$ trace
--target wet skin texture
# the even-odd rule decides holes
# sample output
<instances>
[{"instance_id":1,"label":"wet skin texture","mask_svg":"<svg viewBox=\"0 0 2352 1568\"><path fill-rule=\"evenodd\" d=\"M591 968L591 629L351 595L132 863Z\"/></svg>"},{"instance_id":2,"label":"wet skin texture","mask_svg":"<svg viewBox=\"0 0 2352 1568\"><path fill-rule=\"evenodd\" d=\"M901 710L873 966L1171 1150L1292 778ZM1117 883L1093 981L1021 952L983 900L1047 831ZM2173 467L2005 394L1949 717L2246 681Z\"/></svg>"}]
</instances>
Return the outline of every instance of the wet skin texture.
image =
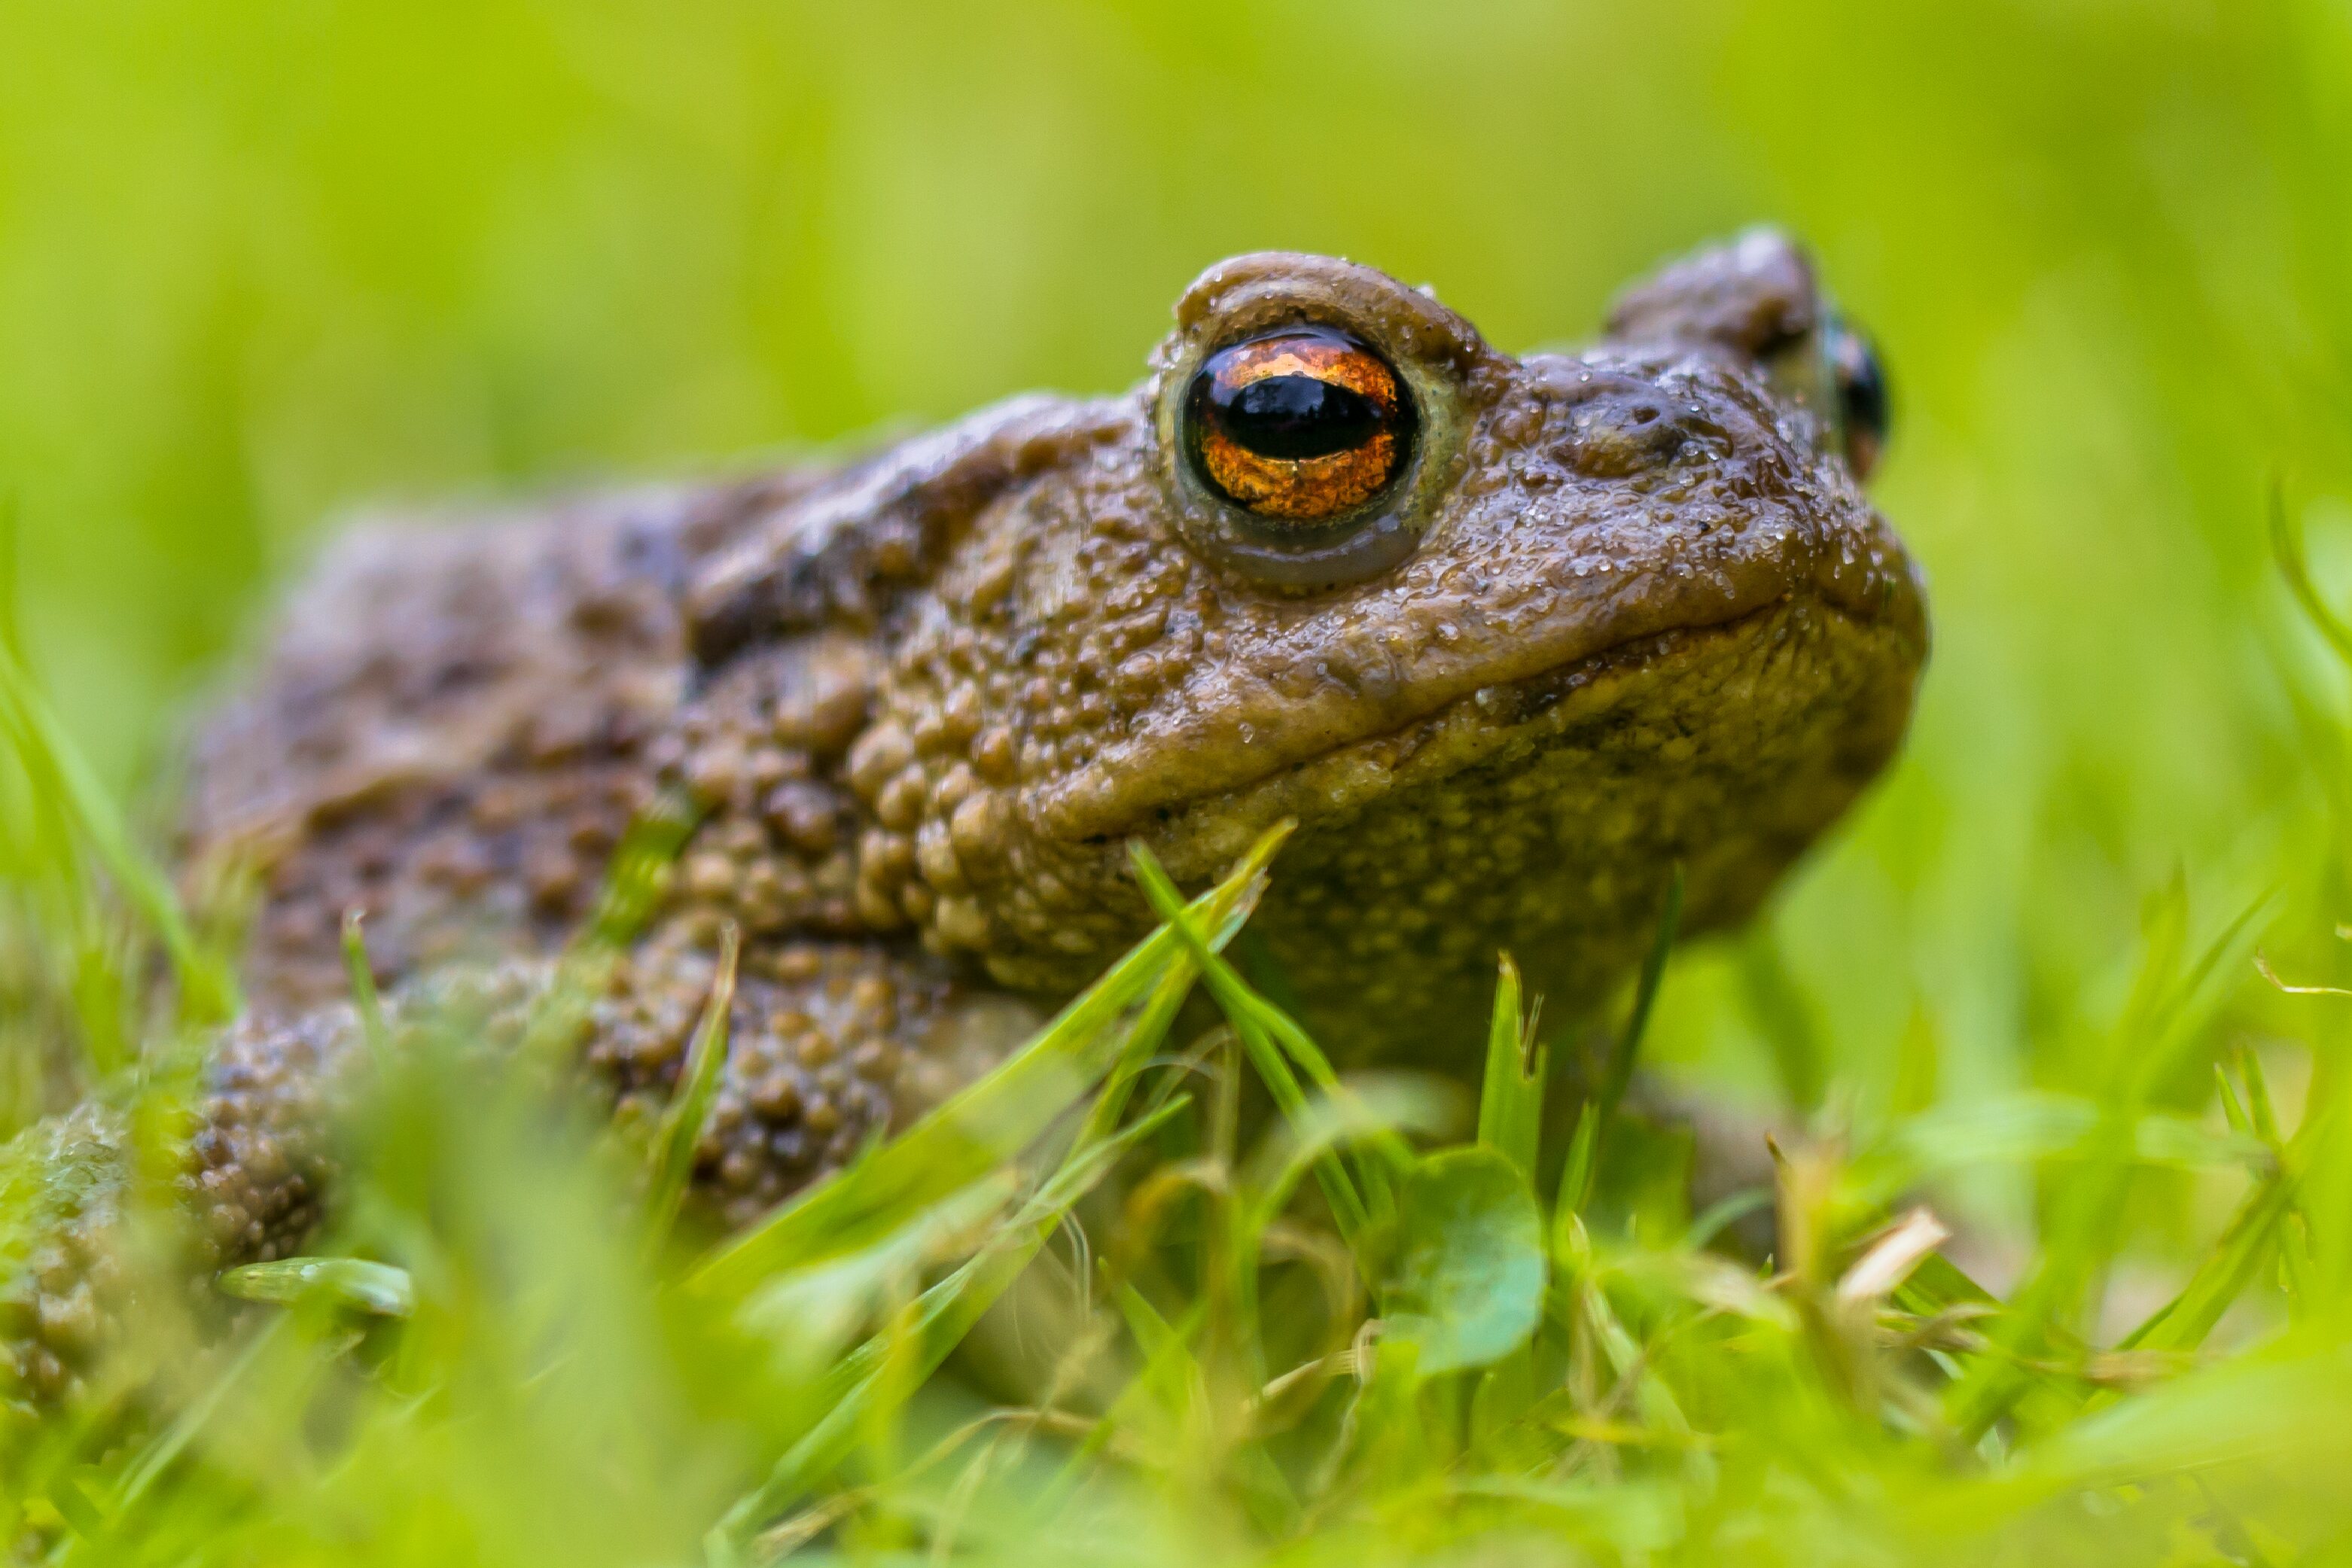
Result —
<instances>
[{"instance_id":1,"label":"wet skin texture","mask_svg":"<svg viewBox=\"0 0 2352 1568\"><path fill-rule=\"evenodd\" d=\"M700 818L665 896L583 1029L580 1054L626 1118L667 1103L728 922L744 939L725 1082L695 1169L696 1199L723 1223L742 1223L997 1055L1150 925L1126 851L1139 838L1190 888L1210 880L1274 822L1297 821L1255 926L1335 1056L1472 1069L1498 948L1511 949L1557 1010L1597 1001L1643 950L1673 865L1687 868L1689 931L1738 921L1883 766L1903 735L1927 641L1916 575L1858 484L1878 444L1876 367L1825 308L1801 252L1763 232L1674 266L1622 298L1597 348L1511 359L1430 298L1360 266L1274 253L1220 263L1187 290L1141 388L1101 402L1024 396L843 466L582 500L450 528L364 528L341 539L295 600L257 682L205 729L195 752L185 847L190 867L254 866L263 892L247 974L253 1011L221 1040L183 1180L215 1267L299 1249L331 1200L333 1087L356 1041L338 934L346 909L366 910L371 957L395 1011L457 990L511 1021L591 906L619 835L656 798L690 799ZM110 1205L94 1198L63 1213L14 1289L19 1322L0 1375L53 1392L103 1337ZM64 1156L110 1144L106 1118L88 1111L37 1132Z\"/></svg>"}]
</instances>

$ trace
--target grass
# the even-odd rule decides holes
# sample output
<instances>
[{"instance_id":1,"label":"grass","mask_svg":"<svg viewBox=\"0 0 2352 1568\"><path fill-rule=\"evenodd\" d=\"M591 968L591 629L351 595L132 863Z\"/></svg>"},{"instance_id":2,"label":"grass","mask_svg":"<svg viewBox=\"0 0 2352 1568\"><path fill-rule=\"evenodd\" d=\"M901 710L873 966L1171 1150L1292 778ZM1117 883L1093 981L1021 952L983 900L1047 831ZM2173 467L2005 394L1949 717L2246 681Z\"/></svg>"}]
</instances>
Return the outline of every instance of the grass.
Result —
<instances>
[{"instance_id":1,"label":"grass","mask_svg":"<svg viewBox=\"0 0 2352 1568\"><path fill-rule=\"evenodd\" d=\"M677 1108L642 1145L623 1145L555 1074L486 1060L447 1025L411 1021L379 1039L372 1089L345 1133L345 1201L320 1254L225 1276L214 1303L154 1291L72 1401L12 1416L0 1454L0 1531L44 1562L1225 1562L1915 1563L2319 1563L2352 1551L2339 1479L2352 1448L2352 1145L2338 991L2282 983L2252 949L2267 899L2200 942L2179 882L2149 902L2137 977L2109 1026L2098 1093L2036 1092L1865 1120L1832 1108L1771 1145L1777 1239L1760 1264L1716 1246L1749 1192L1697 1216L1684 1202L1689 1141L1626 1110L1625 1091L1675 930L1670 912L1574 1125L1543 1126L1545 1076L1580 1040L1549 1033L1505 958L1475 1113L1459 1085L1408 1072L1352 1076L1221 955L1278 866L1279 833L1189 903L1140 849L1134 872L1166 923L989 1077L746 1233L715 1246L674 1229L683 1157L724 1046L724 963ZM15 722L5 825L20 860L46 855L47 962L68 988L89 992L84 932L104 930L118 1007L82 1014L79 1057L51 1064L130 1113L133 1172L169 1156L191 1033L219 1004L222 968L142 863L51 726ZM1993 1291L1955 1262L1931 1195L1957 1169L1991 1164L2041 1172L2055 1196ZM2232 1198L2136 1322L2116 1319L2137 1212L2185 1172ZM2258 971L2308 1028L2300 1042L2230 1043L2221 1003ZM171 961L177 1010L147 1020L154 1047L123 1061L89 1020L129 1017L152 954ZM77 1174L26 1166L18 1149L6 1255L24 1262L40 1238L40 1197ZM172 1217L153 1199L126 1268L151 1267ZM2281 565L2317 611L2294 529L2280 525ZM14 664L0 666L8 713L42 711ZM1196 987L1222 1021L1179 1031ZM2210 1085L2202 1112L2171 1092L2186 1078ZM635 854L669 853L677 834L652 831ZM255 1303L219 1331L226 1297Z\"/></svg>"},{"instance_id":2,"label":"grass","mask_svg":"<svg viewBox=\"0 0 2352 1568\"><path fill-rule=\"evenodd\" d=\"M5 1535L39 1555L108 1561L688 1562L796 1547L803 1557L2266 1563L2342 1561L2352 1185L2342 1110L2352 906L2352 447L2350 14L2336 0L2257 5L1663 0L1653 5L1079 0L408 5L0 0L0 1132L98 1092L121 1106L134 1176L163 1168L195 1048L235 998L227 919L184 918L145 865L176 717L339 508L688 469L957 413L1021 388L1128 385L1185 279L1214 256L1269 245L1349 254L1433 286L1507 350L1586 336L1612 287L1664 254L1763 217L1790 224L1890 359L1898 426L1874 495L1927 568L1938 647L1904 760L1750 932L1684 949L1594 1029L1532 1009L1543 977L1499 977L1489 1068L1476 1086L1319 1073L1349 1042L1306 1040L1234 969L1202 968L1224 926L1171 927L978 1105L722 1254L667 1218L689 1104L646 1148L619 1148L544 1074L487 1074L459 1039L404 1038L345 1143L353 1199L323 1259L224 1282L258 1305L227 1341L192 1333L228 1296L157 1305L81 1406L0 1427ZM1757 1191L1682 1198L1683 1141L1631 1110L1540 1125L1536 1082L1638 1048L1644 1077L1780 1122L1781 1230L1768 1270L1723 1250L1760 1230ZM67 1202L94 1171L4 1172L9 1207ZM622 877L598 927L626 930L646 889ZM630 863L665 853L679 824L656 819ZM1147 1050L1182 975L1195 997Z\"/></svg>"}]
</instances>

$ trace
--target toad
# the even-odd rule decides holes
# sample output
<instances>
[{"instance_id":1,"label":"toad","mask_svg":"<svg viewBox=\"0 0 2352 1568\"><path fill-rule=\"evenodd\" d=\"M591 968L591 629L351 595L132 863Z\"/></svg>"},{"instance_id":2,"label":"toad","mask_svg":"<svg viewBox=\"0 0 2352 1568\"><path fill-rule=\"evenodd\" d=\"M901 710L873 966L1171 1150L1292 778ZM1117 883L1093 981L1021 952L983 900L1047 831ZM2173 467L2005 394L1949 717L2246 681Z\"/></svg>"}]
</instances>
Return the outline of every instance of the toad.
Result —
<instances>
[{"instance_id":1,"label":"toad","mask_svg":"<svg viewBox=\"0 0 2352 1568\"><path fill-rule=\"evenodd\" d=\"M185 841L189 862L258 868L247 1014L220 1041L184 1182L221 1265L296 1250L331 1197L321 1108L357 1035L340 930L360 910L375 978L397 1009L445 974L488 966L520 994L590 915L630 824L666 808L692 826L584 1030L584 1061L626 1113L657 1110L672 1093L727 931L741 942L723 1079L696 1157L698 1197L740 1224L845 1159L969 1061L1005 1051L1155 924L1128 866L1139 841L1188 889L1211 881L1276 822L1296 822L1251 928L1307 1027L1336 1058L1475 1071L1498 950L1510 950L1559 1017L1601 1000L1645 952L1677 866L1691 933L1738 922L1887 762L1904 732L1928 641L1917 574L1863 489L1886 433L1885 385L1867 342L1828 305L1801 249L1762 230L1673 265L1622 296L1593 348L1510 357L1430 295L1360 265L1276 252L1222 261L1186 289L1140 387L1103 400L1024 395L849 462L580 498L445 527L370 526L342 536L296 595L255 682L210 720L194 748ZM17 1356L35 1384L65 1368L38 1343Z\"/></svg>"}]
</instances>

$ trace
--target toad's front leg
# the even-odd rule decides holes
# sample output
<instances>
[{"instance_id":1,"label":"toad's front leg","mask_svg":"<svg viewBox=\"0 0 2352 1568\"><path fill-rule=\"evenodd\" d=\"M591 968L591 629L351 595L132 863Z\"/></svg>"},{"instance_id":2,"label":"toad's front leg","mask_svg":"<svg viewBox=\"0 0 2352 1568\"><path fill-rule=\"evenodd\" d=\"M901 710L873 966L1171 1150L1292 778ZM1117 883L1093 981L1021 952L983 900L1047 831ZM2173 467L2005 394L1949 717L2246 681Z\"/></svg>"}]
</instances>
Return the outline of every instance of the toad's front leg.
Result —
<instances>
[{"instance_id":1,"label":"toad's front leg","mask_svg":"<svg viewBox=\"0 0 2352 1568\"><path fill-rule=\"evenodd\" d=\"M942 965L909 946L851 942L797 942L747 948L733 977L721 1073L696 1148L687 1201L717 1226L733 1229L848 1159L868 1140L982 1070L1026 1035L1039 1016L1027 1003L961 986ZM365 1101L373 1072L368 1033L353 1006L337 1003L289 1018L253 1013L221 1032L204 1068L184 1136L173 1137L164 1180L185 1222L175 1280L200 1287L216 1270L302 1252L334 1218L343 1183L341 1120ZM526 1040L552 1040L625 1132L647 1134L678 1088L693 1035L715 991L720 960L672 921L610 961L572 967L530 959L425 977L385 998L386 1040L399 1051L430 1029L468 1049L509 1055ZM8 1226L0 1248L0 1389L16 1397L52 1402L97 1367L126 1320L140 1271L129 1266L132 1138L121 1113L95 1102L29 1130L14 1144L0 1200Z\"/></svg>"}]
</instances>

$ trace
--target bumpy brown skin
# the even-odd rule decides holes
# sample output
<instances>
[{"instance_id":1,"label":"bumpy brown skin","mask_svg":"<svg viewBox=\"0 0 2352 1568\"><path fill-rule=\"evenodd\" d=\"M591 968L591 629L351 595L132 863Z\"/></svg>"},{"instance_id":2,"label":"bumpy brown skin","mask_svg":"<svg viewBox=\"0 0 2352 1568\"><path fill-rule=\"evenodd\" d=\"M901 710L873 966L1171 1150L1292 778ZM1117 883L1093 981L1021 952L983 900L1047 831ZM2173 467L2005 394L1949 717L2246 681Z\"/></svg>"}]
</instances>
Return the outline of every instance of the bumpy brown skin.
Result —
<instances>
[{"instance_id":1,"label":"bumpy brown skin","mask_svg":"<svg viewBox=\"0 0 2352 1568\"><path fill-rule=\"evenodd\" d=\"M1843 459L1811 351L1824 314L1801 253L1761 234L1671 268L1620 302L1607 340L1582 355L1503 356L1435 301L1367 268L1297 255L1247 256L1213 268L1189 291L1140 390L1101 402L1024 397L844 467L593 501L455 529L368 529L342 539L294 606L260 681L209 727L195 758L189 856L257 863L265 887L249 974L256 1012L225 1043L185 1179L219 1265L299 1247L332 1185L321 1121L353 1039L337 935L344 910L363 907L377 977L396 999L446 966L477 964L520 993L581 920L623 828L665 788L687 790L704 812L660 913L593 1019L584 1055L625 1110L643 1114L672 1090L725 921L745 936L728 1073L695 1173L701 1197L727 1221L746 1219L999 1051L1149 926L1125 848L1139 838L1189 886L1206 881L1274 821L1298 821L1257 922L1323 1040L1340 1057L1470 1065L1498 947L1513 950L1559 1009L1591 1004L1643 950L1673 863L1687 866L1691 930L1738 920L1886 761L1904 730L1927 639L1915 572ZM1302 322L1344 328L1386 354L1414 390L1424 429L1390 511L1297 552L1204 492L1180 456L1172 413L1199 359L1245 332ZM21 1283L20 1376L54 1385L86 1350L91 1210Z\"/></svg>"}]
</instances>

